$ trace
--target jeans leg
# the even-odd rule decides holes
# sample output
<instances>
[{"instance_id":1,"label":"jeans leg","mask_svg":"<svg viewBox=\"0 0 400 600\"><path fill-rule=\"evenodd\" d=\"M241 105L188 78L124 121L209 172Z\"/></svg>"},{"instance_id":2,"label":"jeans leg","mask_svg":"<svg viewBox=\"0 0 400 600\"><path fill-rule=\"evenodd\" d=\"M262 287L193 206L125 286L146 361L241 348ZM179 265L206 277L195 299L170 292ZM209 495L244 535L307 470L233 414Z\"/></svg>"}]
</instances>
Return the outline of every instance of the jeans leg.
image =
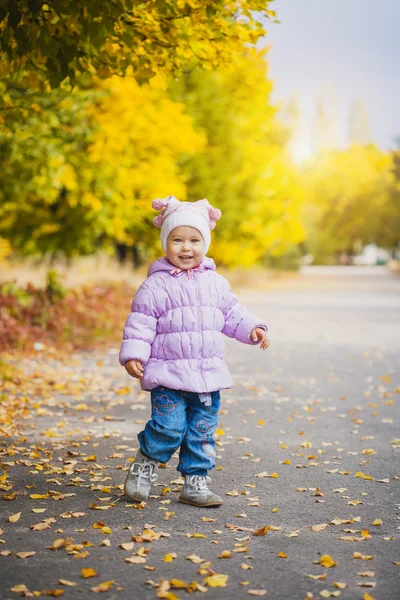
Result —
<instances>
[{"instance_id":1,"label":"jeans leg","mask_svg":"<svg viewBox=\"0 0 400 600\"><path fill-rule=\"evenodd\" d=\"M207 471L215 467L215 441L213 435L217 426L218 416L218 412L220 404L220 392L211 392L212 404L209 408L200 402L198 394L190 393L185 394L188 399L187 414L187 428L186 433L182 442L179 458L179 463L177 469L184 475L207 475Z\"/></svg>"},{"instance_id":2,"label":"jeans leg","mask_svg":"<svg viewBox=\"0 0 400 600\"><path fill-rule=\"evenodd\" d=\"M187 426L187 414L186 412L187 404L182 392L159 386L151 391L151 395L152 413L151 418L146 425L144 430L138 434L138 438L142 452L147 456L157 461L164 463L168 462L172 455L181 444L186 432Z\"/></svg>"}]
</instances>

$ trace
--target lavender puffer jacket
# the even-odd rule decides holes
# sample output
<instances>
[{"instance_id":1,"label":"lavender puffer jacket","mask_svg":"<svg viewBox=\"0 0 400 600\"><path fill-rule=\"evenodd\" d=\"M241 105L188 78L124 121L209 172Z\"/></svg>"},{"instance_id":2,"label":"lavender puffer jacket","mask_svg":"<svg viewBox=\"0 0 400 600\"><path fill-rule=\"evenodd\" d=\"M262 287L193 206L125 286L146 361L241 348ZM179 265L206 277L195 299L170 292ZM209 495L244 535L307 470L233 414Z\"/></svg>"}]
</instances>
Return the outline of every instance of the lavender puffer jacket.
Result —
<instances>
[{"instance_id":1,"label":"lavender puffer jacket","mask_svg":"<svg viewBox=\"0 0 400 600\"><path fill-rule=\"evenodd\" d=\"M216 273L214 261L206 256L200 266L193 271L193 278L188 278L188 271L171 273L177 269L164 257L156 261L149 268L148 277L140 286L133 300L130 314L125 325L119 359L122 366L130 359L140 360L144 365L144 376L140 381L142 390L150 390L160 385L174 389L202 393L221 390L232 387L232 378L224 361L224 349L223 334L247 344L256 345L249 336L254 327L268 328L264 322L251 314L238 301L225 278Z\"/></svg>"}]
</instances>

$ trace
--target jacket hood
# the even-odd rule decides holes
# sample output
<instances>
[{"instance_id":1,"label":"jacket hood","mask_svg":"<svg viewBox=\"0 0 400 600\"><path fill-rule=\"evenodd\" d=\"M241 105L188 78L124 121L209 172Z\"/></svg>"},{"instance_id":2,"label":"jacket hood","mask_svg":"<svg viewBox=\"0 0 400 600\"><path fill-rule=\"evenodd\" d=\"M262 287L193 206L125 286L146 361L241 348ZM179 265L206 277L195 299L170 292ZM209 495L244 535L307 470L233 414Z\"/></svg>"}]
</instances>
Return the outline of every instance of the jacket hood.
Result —
<instances>
[{"instance_id":1,"label":"jacket hood","mask_svg":"<svg viewBox=\"0 0 400 600\"><path fill-rule=\"evenodd\" d=\"M160 271L171 271L177 267L170 262L164 257L157 260L151 264L148 270L148 276ZM216 266L214 260L206 256L201 263L202 269L216 270Z\"/></svg>"}]
</instances>

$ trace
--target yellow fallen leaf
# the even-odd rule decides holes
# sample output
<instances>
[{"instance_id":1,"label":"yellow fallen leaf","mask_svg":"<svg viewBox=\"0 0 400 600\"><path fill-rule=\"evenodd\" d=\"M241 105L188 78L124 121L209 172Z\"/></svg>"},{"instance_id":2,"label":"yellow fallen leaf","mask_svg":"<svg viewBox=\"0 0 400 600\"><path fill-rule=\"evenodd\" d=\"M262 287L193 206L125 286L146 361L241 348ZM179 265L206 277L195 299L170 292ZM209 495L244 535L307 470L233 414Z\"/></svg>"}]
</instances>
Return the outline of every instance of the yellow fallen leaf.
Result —
<instances>
[{"instance_id":1,"label":"yellow fallen leaf","mask_svg":"<svg viewBox=\"0 0 400 600\"><path fill-rule=\"evenodd\" d=\"M31 511L32 512L36 514L42 513L46 511L46 508L32 508Z\"/></svg>"},{"instance_id":2,"label":"yellow fallen leaf","mask_svg":"<svg viewBox=\"0 0 400 600\"><path fill-rule=\"evenodd\" d=\"M111 528L110 528L106 526L100 529L100 533L103 534L112 534L112 532Z\"/></svg>"},{"instance_id":3,"label":"yellow fallen leaf","mask_svg":"<svg viewBox=\"0 0 400 600\"><path fill-rule=\"evenodd\" d=\"M341 593L340 591L335 591L331 592L328 590L323 590L320 592L320 596L324 597L323 598L337 597L342 594Z\"/></svg>"},{"instance_id":4,"label":"yellow fallen leaf","mask_svg":"<svg viewBox=\"0 0 400 600\"><path fill-rule=\"evenodd\" d=\"M188 584L180 580L176 579L171 579L169 582L172 587L177 588L183 588L183 589L188 587Z\"/></svg>"},{"instance_id":5,"label":"yellow fallen leaf","mask_svg":"<svg viewBox=\"0 0 400 600\"><path fill-rule=\"evenodd\" d=\"M220 558L231 558L232 556L232 551L227 550L223 550L218 556Z\"/></svg>"},{"instance_id":6,"label":"yellow fallen leaf","mask_svg":"<svg viewBox=\"0 0 400 600\"><path fill-rule=\"evenodd\" d=\"M49 589L45 589L41 591L41 595L44 595L54 597L58 597L64 595L64 590L60 589L53 589L55 590Z\"/></svg>"},{"instance_id":7,"label":"yellow fallen leaf","mask_svg":"<svg viewBox=\"0 0 400 600\"><path fill-rule=\"evenodd\" d=\"M365 480L373 480L373 477L368 475L366 475L362 472L359 471L355 473L354 478L361 478Z\"/></svg>"},{"instance_id":8,"label":"yellow fallen leaf","mask_svg":"<svg viewBox=\"0 0 400 600\"><path fill-rule=\"evenodd\" d=\"M275 513L278 512L279 509L276 507L274 507L271 512Z\"/></svg>"},{"instance_id":9,"label":"yellow fallen leaf","mask_svg":"<svg viewBox=\"0 0 400 600\"><path fill-rule=\"evenodd\" d=\"M277 557L282 558L287 558L287 555L283 552L279 552L277 555Z\"/></svg>"},{"instance_id":10,"label":"yellow fallen leaf","mask_svg":"<svg viewBox=\"0 0 400 600\"><path fill-rule=\"evenodd\" d=\"M367 592L363 594L363 600L375 600L375 597L374 597Z\"/></svg>"},{"instance_id":11,"label":"yellow fallen leaf","mask_svg":"<svg viewBox=\"0 0 400 600\"><path fill-rule=\"evenodd\" d=\"M22 513L20 512L19 512L12 515L8 518L8 521L14 523L18 521L19 520Z\"/></svg>"},{"instance_id":12,"label":"yellow fallen leaf","mask_svg":"<svg viewBox=\"0 0 400 600\"><path fill-rule=\"evenodd\" d=\"M376 454L376 450L369 448L365 449L363 449L362 452L363 455L372 455Z\"/></svg>"},{"instance_id":13,"label":"yellow fallen leaf","mask_svg":"<svg viewBox=\"0 0 400 600\"><path fill-rule=\"evenodd\" d=\"M263 536L267 534L270 526L266 525L265 526L254 531L253 534L255 536Z\"/></svg>"},{"instance_id":14,"label":"yellow fallen leaf","mask_svg":"<svg viewBox=\"0 0 400 600\"><path fill-rule=\"evenodd\" d=\"M336 587L340 589L345 589L347 586L347 584L342 582L335 582L334 580L333 584L335 588Z\"/></svg>"},{"instance_id":15,"label":"yellow fallen leaf","mask_svg":"<svg viewBox=\"0 0 400 600\"><path fill-rule=\"evenodd\" d=\"M371 571L366 571L362 572L357 572L357 575L363 577L373 577L375 576L375 572Z\"/></svg>"},{"instance_id":16,"label":"yellow fallen leaf","mask_svg":"<svg viewBox=\"0 0 400 600\"><path fill-rule=\"evenodd\" d=\"M46 495L40 494L30 494L30 498L33 499L45 499L49 498L50 494L48 493L44 494Z\"/></svg>"},{"instance_id":17,"label":"yellow fallen leaf","mask_svg":"<svg viewBox=\"0 0 400 600\"><path fill-rule=\"evenodd\" d=\"M378 526L382 525L383 521L382 520L378 518L379 519L375 519L372 523L372 526Z\"/></svg>"},{"instance_id":18,"label":"yellow fallen leaf","mask_svg":"<svg viewBox=\"0 0 400 600\"><path fill-rule=\"evenodd\" d=\"M253 589L249 589L247 593L249 594L247 595L260 596L264 596L268 593L266 589L257 589L259 590Z\"/></svg>"},{"instance_id":19,"label":"yellow fallen leaf","mask_svg":"<svg viewBox=\"0 0 400 600\"><path fill-rule=\"evenodd\" d=\"M201 558L195 554L192 554L188 556L187 555L186 560L190 560L192 562L196 564L199 563L204 562L204 559Z\"/></svg>"},{"instance_id":20,"label":"yellow fallen leaf","mask_svg":"<svg viewBox=\"0 0 400 600\"><path fill-rule=\"evenodd\" d=\"M326 580L327 575L328 574L324 573L321 575L315 575L309 574L307 575L310 579L315 580Z\"/></svg>"},{"instance_id":21,"label":"yellow fallen leaf","mask_svg":"<svg viewBox=\"0 0 400 600\"><path fill-rule=\"evenodd\" d=\"M83 578L87 578L94 577L98 575L96 571L92 568L82 568L81 571L81 577Z\"/></svg>"},{"instance_id":22,"label":"yellow fallen leaf","mask_svg":"<svg viewBox=\"0 0 400 600\"><path fill-rule=\"evenodd\" d=\"M177 558L177 554L175 553L166 553L163 559L161 560L164 562L173 562L173 560Z\"/></svg>"},{"instance_id":23,"label":"yellow fallen leaf","mask_svg":"<svg viewBox=\"0 0 400 600\"><path fill-rule=\"evenodd\" d=\"M24 552L20 552L16 553L16 556L23 559L27 558L36 554L36 552L34 551L26 551Z\"/></svg>"},{"instance_id":24,"label":"yellow fallen leaf","mask_svg":"<svg viewBox=\"0 0 400 600\"><path fill-rule=\"evenodd\" d=\"M187 533L186 536L190 538L206 538L207 536L203 534L199 533Z\"/></svg>"},{"instance_id":25,"label":"yellow fallen leaf","mask_svg":"<svg viewBox=\"0 0 400 600\"><path fill-rule=\"evenodd\" d=\"M252 566L246 563L241 563L240 568L244 570L248 570L253 568Z\"/></svg>"},{"instance_id":26,"label":"yellow fallen leaf","mask_svg":"<svg viewBox=\"0 0 400 600\"><path fill-rule=\"evenodd\" d=\"M97 585L98 586L91 587L91 591L96 592L94 593L103 592L109 591L115 582L115 580L108 580L110 581L103 582Z\"/></svg>"},{"instance_id":27,"label":"yellow fallen leaf","mask_svg":"<svg viewBox=\"0 0 400 600\"><path fill-rule=\"evenodd\" d=\"M374 556L368 555L364 555L359 552L354 552L353 556L352 558L356 559L367 560L371 560L375 557Z\"/></svg>"},{"instance_id":28,"label":"yellow fallen leaf","mask_svg":"<svg viewBox=\"0 0 400 600\"><path fill-rule=\"evenodd\" d=\"M224 574L220 574L216 573L217 574L210 575L206 577L205 577L203 582L204 584L209 586L210 587L226 587L227 582L228 578L228 575Z\"/></svg>"},{"instance_id":29,"label":"yellow fallen leaf","mask_svg":"<svg viewBox=\"0 0 400 600\"><path fill-rule=\"evenodd\" d=\"M90 461L95 462L97 459L96 455L91 455L83 459L85 462L89 462Z\"/></svg>"},{"instance_id":30,"label":"yellow fallen leaf","mask_svg":"<svg viewBox=\"0 0 400 600\"><path fill-rule=\"evenodd\" d=\"M318 563L327 568L330 568L336 566L337 564L333 558L329 555L322 555Z\"/></svg>"},{"instance_id":31,"label":"yellow fallen leaf","mask_svg":"<svg viewBox=\"0 0 400 600\"><path fill-rule=\"evenodd\" d=\"M60 584L71 587L78 585L76 584L78 583L74 582L68 580L62 579L60 579L58 580Z\"/></svg>"}]
</instances>

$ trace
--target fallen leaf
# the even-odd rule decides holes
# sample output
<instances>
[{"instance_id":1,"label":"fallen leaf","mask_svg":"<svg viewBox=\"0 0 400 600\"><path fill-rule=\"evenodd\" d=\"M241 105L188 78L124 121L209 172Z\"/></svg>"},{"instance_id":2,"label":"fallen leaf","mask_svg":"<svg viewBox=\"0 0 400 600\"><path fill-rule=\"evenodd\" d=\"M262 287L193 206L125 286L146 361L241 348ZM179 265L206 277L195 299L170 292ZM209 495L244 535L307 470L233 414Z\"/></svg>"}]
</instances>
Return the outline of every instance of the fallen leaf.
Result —
<instances>
[{"instance_id":1,"label":"fallen leaf","mask_svg":"<svg viewBox=\"0 0 400 600\"><path fill-rule=\"evenodd\" d=\"M184 558L187 560L189 560L196 564L199 563L204 562L204 559L201 558L195 554L192 554Z\"/></svg>"},{"instance_id":2,"label":"fallen leaf","mask_svg":"<svg viewBox=\"0 0 400 600\"><path fill-rule=\"evenodd\" d=\"M277 555L277 557L282 558L287 558L287 555L283 552L279 552Z\"/></svg>"},{"instance_id":3,"label":"fallen leaf","mask_svg":"<svg viewBox=\"0 0 400 600\"><path fill-rule=\"evenodd\" d=\"M354 552L353 556L352 558L356 559L367 560L371 560L375 557L374 556L368 555L364 555L359 552Z\"/></svg>"},{"instance_id":4,"label":"fallen leaf","mask_svg":"<svg viewBox=\"0 0 400 600\"><path fill-rule=\"evenodd\" d=\"M118 546L125 550L129 551L133 549L134 547L134 542L129 542L125 543L122 543Z\"/></svg>"},{"instance_id":5,"label":"fallen leaf","mask_svg":"<svg viewBox=\"0 0 400 600\"><path fill-rule=\"evenodd\" d=\"M247 595L260 596L264 596L268 593L266 589L257 589L259 590L253 589L249 589L247 593L249 594Z\"/></svg>"},{"instance_id":6,"label":"fallen leaf","mask_svg":"<svg viewBox=\"0 0 400 600\"><path fill-rule=\"evenodd\" d=\"M329 555L322 555L318 563L327 568L330 568L336 566L337 564L333 558Z\"/></svg>"},{"instance_id":7,"label":"fallen leaf","mask_svg":"<svg viewBox=\"0 0 400 600\"><path fill-rule=\"evenodd\" d=\"M9 522L14 523L18 521L19 520L22 513L20 512L19 512L10 516L8 519Z\"/></svg>"},{"instance_id":8,"label":"fallen leaf","mask_svg":"<svg viewBox=\"0 0 400 600\"><path fill-rule=\"evenodd\" d=\"M216 573L217 574L210 575L204 579L203 583L209 586L210 587L226 587L227 582L228 578L228 575L224 574L220 574Z\"/></svg>"},{"instance_id":9,"label":"fallen leaf","mask_svg":"<svg viewBox=\"0 0 400 600\"><path fill-rule=\"evenodd\" d=\"M340 589L345 589L347 586L347 584L342 582L335 582L334 580L333 584L335 588L336 587Z\"/></svg>"},{"instance_id":10,"label":"fallen leaf","mask_svg":"<svg viewBox=\"0 0 400 600\"><path fill-rule=\"evenodd\" d=\"M383 521L380 519L375 519L372 523L371 525L374 526L379 526L383 524Z\"/></svg>"},{"instance_id":11,"label":"fallen leaf","mask_svg":"<svg viewBox=\"0 0 400 600\"><path fill-rule=\"evenodd\" d=\"M16 557L17 556L20 558L24 559L36 554L36 552L34 551L29 551L25 552L20 552L16 553Z\"/></svg>"},{"instance_id":12,"label":"fallen leaf","mask_svg":"<svg viewBox=\"0 0 400 600\"><path fill-rule=\"evenodd\" d=\"M63 579L58 579L59 583L63 585L72 587L78 585L76 584L78 583Z\"/></svg>"},{"instance_id":13,"label":"fallen leaf","mask_svg":"<svg viewBox=\"0 0 400 600\"><path fill-rule=\"evenodd\" d=\"M265 526L254 531L253 534L255 536L263 536L267 534L270 526L266 525Z\"/></svg>"},{"instance_id":14,"label":"fallen leaf","mask_svg":"<svg viewBox=\"0 0 400 600\"><path fill-rule=\"evenodd\" d=\"M81 570L81 577L83 578L87 578L94 577L98 575L96 571L92 568L84 568L82 569Z\"/></svg>"},{"instance_id":15,"label":"fallen leaf","mask_svg":"<svg viewBox=\"0 0 400 600\"><path fill-rule=\"evenodd\" d=\"M329 527L330 526L326 523L322 523L324 524L318 524L310 527L311 531L317 532L321 532L322 531L327 527Z\"/></svg>"},{"instance_id":16,"label":"fallen leaf","mask_svg":"<svg viewBox=\"0 0 400 600\"><path fill-rule=\"evenodd\" d=\"M96 586L90 588L91 590L92 591L96 593L100 592L104 592L109 591L115 582L115 580L108 580L110 581L103 582L99 584Z\"/></svg>"}]
</instances>

